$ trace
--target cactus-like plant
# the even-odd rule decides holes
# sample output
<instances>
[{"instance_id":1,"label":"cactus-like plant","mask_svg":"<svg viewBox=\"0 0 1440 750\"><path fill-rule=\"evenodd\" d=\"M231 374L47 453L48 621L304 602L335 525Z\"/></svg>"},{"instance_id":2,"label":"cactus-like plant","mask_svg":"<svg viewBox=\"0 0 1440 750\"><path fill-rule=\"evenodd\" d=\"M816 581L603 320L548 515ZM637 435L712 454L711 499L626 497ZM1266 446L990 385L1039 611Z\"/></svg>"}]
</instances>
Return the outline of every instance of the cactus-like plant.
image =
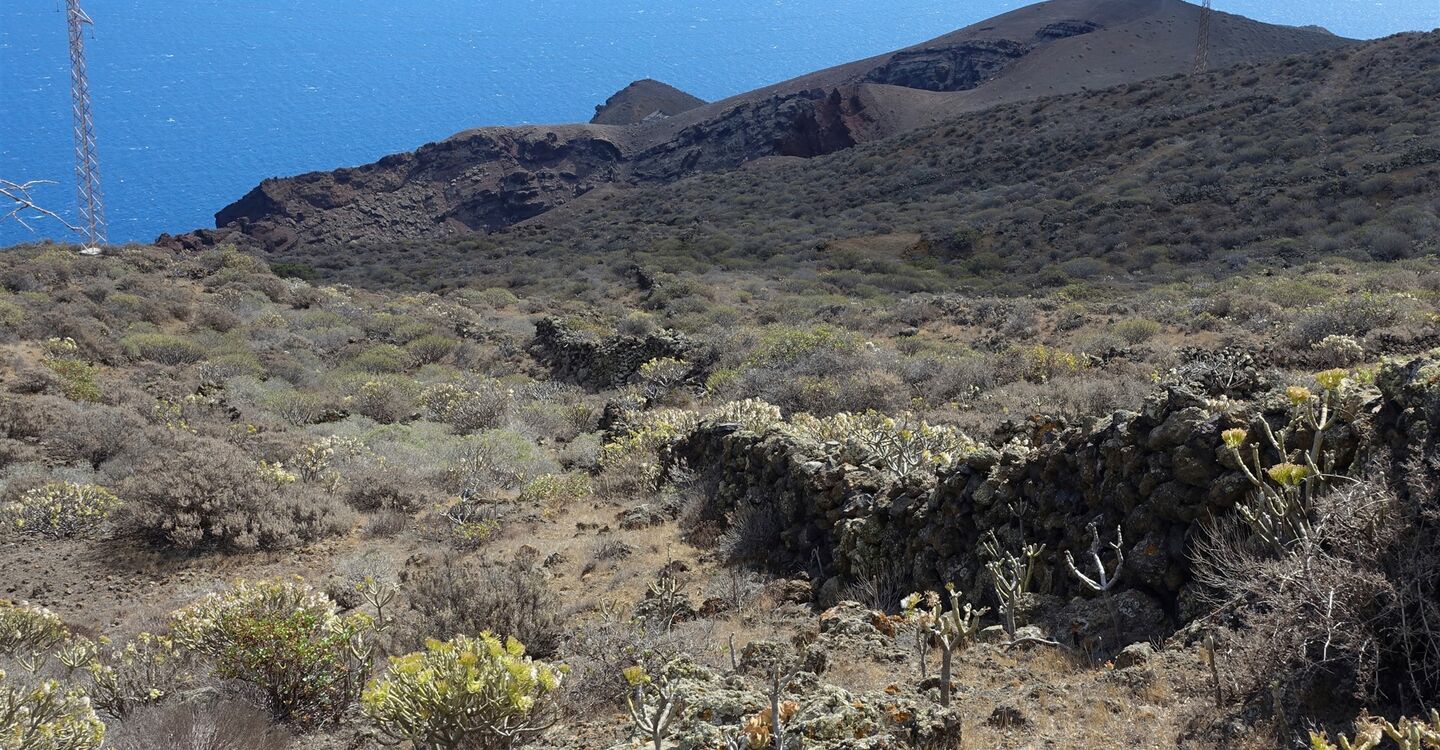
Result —
<instances>
[{"instance_id":1,"label":"cactus-like plant","mask_svg":"<svg viewBox=\"0 0 1440 750\"><path fill-rule=\"evenodd\" d=\"M940 596L932 592L911 594L902 601L908 619L928 627L928 636L933 637L939 645L942 656L940 678L941 706L949 707L952 693L952 667L954 654L968 646L980 629L980 618L989 611L988 607L975 610L970 603L963 603L960 595L952 583L946 585L949 602L948 610L942 608ZM921 603L926 605L925 610L920 607Z\"/></svg>"},{"instance_id":2,"label":"cactus-like plant","mask_svg":"<svg viewBox=\"0 0 1440 750\"><path fill-rule=\"evenodd\" d=\"M1341 734L1334 743L1326 734L1310 732L1310 743L1312 750L1371 750L1379 746L1386 736L1392 740L1400 750L1440 750L1440 711L1431 710L1428 720L1403 717L1394 723L1385 719L1375 718L1363 713L1356 721L1354 739Z\"/></svg>"},{"instance_id":3,"label":"cactus-like plant","mask_svg":"<svg viewBox=\"0 0 1440 750\"><path fill-rule=\"evenodd\" d=\"M1108 545L1115 553L1114 573L1110 573L1101 557L1101 540L1097 525L1092 522L1088 527L1092 537L1092 541L1089 550L1096 572L1093 578L1081 572L1075 564L1073 556L1067 549L1064 556L1067 568L1080 582L1088 588L1101 594L1110 616L1115 635L1118 641L1120 630L1119 620L1110 593L1119 580L1124 563L1123 543L1123 531L1117 525L1115 541Z\"/></svg>"},{"instance_id":4,"label":"cactus-like plant","mask_svg":"<svg viewBox=\"0 0 1440 750\"><path fill-rule=\"evenodd\" d=\"M1318 373L1315 378L1321 389L1319 396L1306 387L1294 386L1286 389L1286 398L1291 408L1290 418L1280 430L1272 430L1264 420L1259 421L1262 440L1282 461L1266 469L1261 462L1261 442L1250 442L1248 454L1242 451L1249 437L1247 430L1237 428L1222 432L1222 444L1230 452L1252 488L1251 497L1237 507L1237 511L1256 535L1275 550L1288 553L1309 539L1312 529L1310 515L1314 496L1327 490L1334 471L1335 456L1324 449L1324 433L1336 420L1346 376L1345 370L1334 369ZM1290 442L1302 429L1312 432L1310 446L1291 447Z\"/></svg>"},{"instance_id":5,"label":"cactus-like plant","mask_svg":"<svg viewBox=\"0 0 1440 750\"><path fill-rule=\"evenodd\" d=\"M385 674L367 687L362 698L362 711L392 743L410 742L417 750L454 750L459 747L508 748L549 728L555 719L551 700L563 677L564 668L526 657L523 645L511 637L504 641L487 632L476 637L458 636L448 641L428 641L425 650L392 658Z\"/></svg>"},{"instance_id":6,"label":"cactus-like plant","mask_svg":"<svg viewBox=\"0 0 1440 750\"><path fill-rule=\"evenodd\" d=\"M111 647L109 640L102 637L100 644L78 644L71 647L72 655L60 654L59 659L65 666L83 670L89 681L87 690L97 709L122 720L137 707L159 703L173 696L192 682L191 661L171 636L142 632L129 640L123 647ZM82 659L75 656L89 656Z\"/></svg>"},{"instance_id":7,"label":"cactus-like plant","mask_svg":"<svg viewBox=\"0 0 1440 750\"><path fill-rule=\"evenodd\" d=\"M840 413L823 419L801 414L793 417L789 429L807 440L836 446L844 458L857 464L864 464L898 477L923 469L932 471L946 467L974 451L976 443L955 429L941 425L932 425L910 414L892 417L872 411L862 414Z\"/></svg>"},{"instance_id":8,"label":"cactus-like plant","mask_svg":"<svg viewBox=\"0 0 1440 750\"><path fill-rule=\"evenodd\" d=\"M783 700L782 695L782 688L786 680L782 675L780 666L776 664L772 669L771 684L769 692L769 708L745 718L742 724L741 733L749 750L788 750L795 745L787 735L786 728L800 710L800 704L793 700Z\"/></svg>"},{"instance_id":9,"label":"cactus-like plant","mask_svg":"<svg viewBox=\"0 0 1440 750\"><path fill-rule=\"evenodd\" d=\"M1440 711L1432 710L1428 720L1403 718L1393 724L1387 720L1382 719L1378 722L1384 734L1397 744L1401 750L1440 750Z\"/></svg>"},{"instance_id":10,"label":"cactus-like plant","mask_svg":"<svg viewBox=\"0 0 1440 750\"><path fill-rule=\"evenodd\" d=\"M60 617L47 609L25 603L0 600L0 655L19 657L47 651L69 637L69 631Z\"/></svg>"},{"instance_id":11,"label":"cactus-like plant","mask_svg":"<svg viewBox=\"0 0 1440 750\"><path fill-rule=\"evenodd\" d=\"M684 709L684 701L668 678L662 677L658 682L650 678L643 667L636 666L624 669L624 675L633 692L627 698L627 705L632 722L652 743L655 750L662 750L664 742L673 727L673 722L679 718Z\"/></svg>"},{"instance_id":12,"label":"cactus-like plant","mask_svg":"<svg viewBox=\"0 0 1440 750\"><path fill-rule=\"evenodd\" d=\"M940 602L940 596L931 590L923 593L913 593L902 599L901 606L904 619L913 627L916 651L922 680L928 679L928 657L932 636L932 630L936 624Z\"/></svg>"},{"instance_id":13,"label":"cactus-like plant","mask_svg":"<svg viewBox=\"0 0 1440 750\"><path fill-rule=\"evenodd\" d=\"M1019 556L1008 551L1002 552L997 537L991 531L981 543L982 550L989 559L987 567L998 602L1003 627L1009 638L1014 639L1017 628L1017 612L1022 598L1028 590L1033 579L1036 564L1045 551L1045 545L1022 544Z\"/></svg>"}]
</instances>

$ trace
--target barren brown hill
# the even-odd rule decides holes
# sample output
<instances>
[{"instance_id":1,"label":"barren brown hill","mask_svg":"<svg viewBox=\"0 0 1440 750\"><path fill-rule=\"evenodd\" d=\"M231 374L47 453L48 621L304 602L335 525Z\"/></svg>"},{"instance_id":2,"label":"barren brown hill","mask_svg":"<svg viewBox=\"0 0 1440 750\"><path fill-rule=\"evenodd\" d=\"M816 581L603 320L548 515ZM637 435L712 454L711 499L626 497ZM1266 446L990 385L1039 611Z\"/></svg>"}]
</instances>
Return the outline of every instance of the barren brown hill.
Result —
<instances>
[{"instance_id":1,"label":"barren brown hill","mask_svg":"<svg viewBox=\"0 0 1440 750\"><path fill-rule=\"evenodd\" d=\"M289 251L298 246L336 246L358 241L416 240L501 229L539 215L609 182L625 185L664 183L697 173L723 171L757 159L774 156L815 157L902 133L924 124L1002 103L1110 86L1190 70L1200 9L1179 0L1053 0L1023 8L910 48L824 70L651 122L627 126L597 125L480 128L362 167L267 181L215 216L219 233L204 231L164 244L193 247L224 240L257 243L270 250ZM1216 14L1210 55L1216 67L1341 46L1351 42L1321 31L1264 24L1237 16Z\"/></svg>"},{"instance_id":2,"label":"barren brown hill","mask_svg":"<svg viewBox=\"0 0 1440 750\"><path fill-rule=\"evenodd\" d=\"M651 79L643 79L632 83L612 96L602 105L596 106L596 113L589 123L608 125L627 125L667 118L704 105L705 101L662 82Z\"/></svg>"}]
</instances>

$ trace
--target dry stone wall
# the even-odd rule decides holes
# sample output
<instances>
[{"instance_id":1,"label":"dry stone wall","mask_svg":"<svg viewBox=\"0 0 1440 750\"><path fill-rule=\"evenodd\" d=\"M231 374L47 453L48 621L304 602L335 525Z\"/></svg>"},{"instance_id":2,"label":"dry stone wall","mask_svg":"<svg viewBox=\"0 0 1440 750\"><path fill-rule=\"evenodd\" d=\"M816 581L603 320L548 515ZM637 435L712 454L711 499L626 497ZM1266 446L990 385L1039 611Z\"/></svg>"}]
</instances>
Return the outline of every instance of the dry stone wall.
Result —
<instances>
[{"instance_id":1,"label":"dry stone wall","mask_svg":"<svg viewBox=\"0 0 1440 750\"><path fill-rule=\"evenodd\" d=\"M1068 550L1081 560L1091 541L1086 526L1095 521L1110 539L1117 525L1125 532L1125 564L1119 588L1139 613L1164 620L1155 627L1174 626L1195 616L1189 559L1191 548L1204 520L1230 512L1247 493L1248 483L1222 447L1221 431L1234 427L1258 428L1261 419L1278 429L1287 418L1284 397L1269 385L1242 401L1213 400L1193 386L1172 385L1156 392L1137 413L1125 411L1052 435L1046 444L980 448L939 473L892 478L864 466L842 463L826 445L806 442L783 428L756 434L733 424L707 422L675 445L670 458L718 475L715 503L722 511L737 511L748 505L771 508L780 514L780 549L773 550L769 561L822 571L821 598L865 577L896 573L909 585L935 587L952 581L973 599L989 601L980 541L992 529L1003 544L1017 549L1021 539L1047 544L1044 566L1037 577L1040 598L1058 597L1056 604L1087 594L1056 562ZM1440 352L1419 359L1384 365L1375 388L1366 388L1348 402L1346 413L1322 437L1338 468L1383 455L1433 450L1440 421Z\"/></svg>"}]
</instances>

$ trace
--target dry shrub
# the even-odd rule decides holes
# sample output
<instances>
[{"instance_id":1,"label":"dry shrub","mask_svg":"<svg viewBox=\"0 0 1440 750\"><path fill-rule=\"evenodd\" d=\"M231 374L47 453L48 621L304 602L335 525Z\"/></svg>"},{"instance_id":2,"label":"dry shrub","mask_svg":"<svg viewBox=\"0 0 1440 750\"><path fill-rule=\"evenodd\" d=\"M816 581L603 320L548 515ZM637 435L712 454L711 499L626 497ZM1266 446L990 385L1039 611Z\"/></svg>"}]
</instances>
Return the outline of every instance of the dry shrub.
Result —
<instances>
[{"instance_id":1,"label":"dry shrub","mask_svg":"<svg viewBox=\"0 0 1440 750\"><path fill-rule=\"evenodd\" d=\"M1228 516L1212 524L1197 545L1194 572L1208 603L1236 632L1221 660L1228 679L1235 681L1245 701L1282 701L1274 710L1294 721L1308 719L1326 720L1355 715L1362 706L1373 704L1394 688L1394 676L1383 674L1382 664L1399 644L1394 628L1402 622L1398 590L1411 583L1394 565L1395 550L1405 549L1410 527L1396 493L1379 483L1366 480L1313 498L1313 531L1308 539L1298 540L1284 553L1258 540L1240 520ZM1440 555L1427 555L1433 577Z\"/></svg>"},{"instance_id":2,"label":"dry shrub","mask_svg":"<svg viewBox=\"0 0 1440 750\"><path fill-rule=\"evenodd\" d=\"M402 626L410 642L421 643L427 638L448 638L458 634L472 634L487 631L504 636L512 636L525 645L528 653L541 658L553 656L563 635L557 608L560 599L550 586L547 574L534 566L532 560L519 558L508 564L490 564L447 557L434 566L413 575L403 587L407 595L409 612L402 616Z\"/></svg>"},{"instance_id":3,"label":"dry shrub","mask_svg":"<svg viewBox=\"0 0 1440 750\"><path fill-rule=\"evenodd\" d=\"M352 526L353 514L340 500L312 486L293 481L282 472L267 469L230 444L208 438L191 438L163 448L141 463L135 475L122 486L121 495L128 503L124 524L132 530L157 541L184 549L211 547L242 550L284 548L345 532Z\"/></svg>"},{"instance_id":4,"label":"dry shrub","mask_svg":"<svg viewBox=\"0 0 1440 750\"><path fill-rule=\"evenodd\" d=\"M137 710L123 721L112 725L106 733L107 747L117 750L284 750L292 745L293 737L289 732L273 724L263 712L245 703L236 701L222 701L214 703L195 703L169 704Z\"/></svg>"}]
</instances>

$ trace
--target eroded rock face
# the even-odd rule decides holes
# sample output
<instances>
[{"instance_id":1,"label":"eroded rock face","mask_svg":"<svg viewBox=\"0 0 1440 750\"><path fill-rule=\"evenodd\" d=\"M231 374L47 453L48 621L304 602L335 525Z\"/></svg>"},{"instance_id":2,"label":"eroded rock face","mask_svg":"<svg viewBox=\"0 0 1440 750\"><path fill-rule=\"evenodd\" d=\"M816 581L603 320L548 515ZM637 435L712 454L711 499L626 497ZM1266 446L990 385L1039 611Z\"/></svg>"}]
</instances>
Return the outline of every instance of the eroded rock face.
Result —
<instances>
[{"instance_id":1,"label":"eroded rock face","mask_svg":"<svg viewBox=\"0 0 1440 750\"><path fill-rule=\"evenodd\" d=\"M675 137L635 155L632 174L637 181L667 181L693 173L733 168L753 159L768 156L815 157L851 147L857 142L857 133L865 119L864 106L853 87L831 89L815 89L739 105L715 118L682 129Z\"/></svg>"},{"instance_id":2,"label":"eroded rock face","mask_svg":"<svg viewBox=\"0 0 1440 750\"><path fill-rule=\"evenodd\" d=\"M1029 46L1006 40L977 40L942 48L907 51L896 54L889 62L873 71L864 79L869 82L940 92L949 92L973 89L1030 51Z\"/></svg>"},{"instance_id":3,"label":"eroded rock face","mask_svg":"<svg viewBox=\"0 0 1440 750\"><path fill-rule=\"evenodd\" d=\"M263 243L268 249L282 252L298 244L339 244L380 236L397 240L413 240L455 233L497 229L534 216L618 178L622 159L618 145L592 132L573 129L482 129L362 167L266 181L216 215L216 225Z\"/></svg>"},{"instance_id":4,"label":"eroded rock face","mask_svg":"<svg viewBox=\"0 0 1440 750\"><path fill-rule=\"evenodd\" d=\"M662 82L651 79L643 79L632 83L612 96L604 104L596 106L596 113L590 122L594 124L619 125L629 125L673 116L704 105L705 101Z\"/></svg>"}]
</instances>

